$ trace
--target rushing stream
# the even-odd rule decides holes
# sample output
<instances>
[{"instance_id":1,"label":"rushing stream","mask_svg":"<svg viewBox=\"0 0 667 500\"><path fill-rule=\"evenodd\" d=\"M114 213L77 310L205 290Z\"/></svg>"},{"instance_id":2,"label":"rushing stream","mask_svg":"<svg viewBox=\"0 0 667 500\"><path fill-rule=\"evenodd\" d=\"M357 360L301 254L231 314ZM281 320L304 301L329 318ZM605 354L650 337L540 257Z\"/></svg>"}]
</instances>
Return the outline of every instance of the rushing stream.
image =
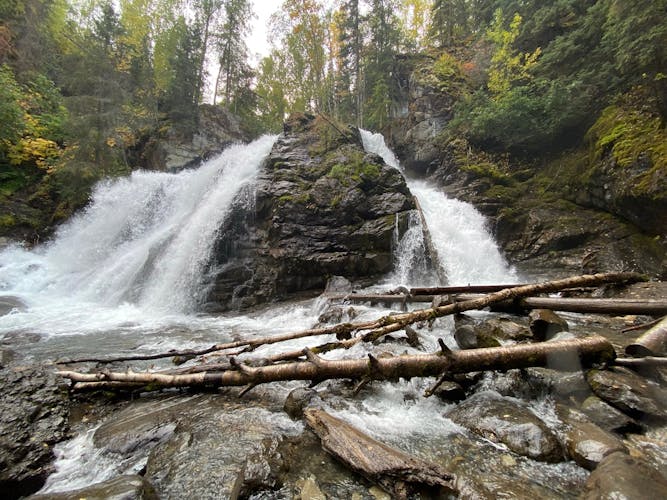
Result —
<instances>
[{"instance_id":1,"label":"rushing stream","mask_svg":"<svg viewBox=\"0 0 667 500\"><path fill-rule=\"evenodd\" d=\"M285 303L248 314L202 315L195 311L203 273L218 229L235 199L243 198L252 211L253 182L276 137L264 137L246 146L235 145L197 169L175 173L135 172L129 178L104 182L96 188L90 206L58 231L52 243L30 250L15 245L0 251L0 297L17 302L14 310L0 317L0 336L10 338L29 359L154 352L204 346L245 336L261 336L305 329L315 325L324 305L318 300ZM362 399L332 398L330 411L385 442L421 456L440 461L455 470L473 466L487 477L483 484L497 493L520 480L527 495L573 497L572 485L579 485L587 473L572 463L549 465L509 456L506 449L485 440L470 440L467 432L444 417L444 403L420 397L428 381L414 380L379 384ZM470 205L448 198L424 181L407 181L419 201L437 254L435 265L441 266L451 284L516 282L516 274L508 268L486 228L483 217ZM48 482L45 491L59 491L79 487L125 472L141 470L147 454L118 458L98 458L90 430L58 447L58 471ZM404 238L396 243L395 270L387 279L387 284L417 285L435 284L424 255L426 249L420 218L415 216ZM453 349L452 319L441 319L421 332L422 350L436 350L439 336ZM362 132L366 149L381 155L388 164L400 167L381 136ZM288 433L298 433L301 427L280 413L268 418L257 416ZM261 355L306 346L308 338L258 349L254 354ZM355 321L374 318L388 310L358 306ZM279 400L299 383L271 384ZM387 352L422 352L407 346L386 344ZM364 356L370 348L358 344L344 356ZM535 413L549 412L548 398L535 402Z\"/></svg>"}]
</instances>

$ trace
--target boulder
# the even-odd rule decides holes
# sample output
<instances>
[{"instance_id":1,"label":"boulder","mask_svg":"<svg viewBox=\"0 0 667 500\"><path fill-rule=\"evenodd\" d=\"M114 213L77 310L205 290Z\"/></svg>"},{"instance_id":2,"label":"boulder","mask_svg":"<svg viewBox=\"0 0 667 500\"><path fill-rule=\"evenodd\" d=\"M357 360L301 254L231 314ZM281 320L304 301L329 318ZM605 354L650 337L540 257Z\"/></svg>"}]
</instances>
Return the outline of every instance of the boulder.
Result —
<instances>
[{"instance_id":1,"label":"boulder","mask_svg":"<svg viewBox=\"0 0 667 500\"><path fill-rule=\"evenodd\" d=\"M47 477L53 470L52 462L54 445L67 438L69 427L69 402L67 385L63 380L56 376L54 367L49 365L29 366L10 366L0 369L0 385L3 389L0 393L0 490L5 498L18 498L38 491L43 485Z\"/></svg>"},{"instance_id":2,"label":"boulder","mask_svg":"<svg viewBox=\"0 0 667 500\"><path fill-rule=\"evenodd\" d=\"M451 420L492 441L502 443L515 453L529 457L536 460L548 462L558 462L563 460L563 451L559 441L547 426L535 414L512 399L501 396L497 393L490 391L483 391L475 394L464 401L446 415Z\"/></svg>"},{"instance_id":3,"label":"boulder","mask_svg":"<svg viewBox=\"0 0 667 500\"><path fill-rule=\"evenodd\" d=\"M296 113L285 123L285 131L277 140L258 179L254 213L236 212L220 230L221 239L217 244L211 273L215 276L210 285L209 305L219 310L234 307L246 307L308 291L313 294L323 291L330 276L341 276L353 282L370 283L387 273L392 267L392 243L397 227L406 227L405 221L415 206L404 179L398 170L387 165L378 156L364 151L358 130L333 123L322 117Z\"/></svg>"},{"instance_id":4,"label":"boulder","mask_svg":"<svg viewBox=\"0 0 667 500\"><path fill-rule=\"evenodd\" d=\"M144 478L138 475L124 475L83 488L71 491L34 495L30 497L30 500L79 500L83 499L92 500L106 500L110 499L119 500L159 500L151 484Z\"/></svg>"},{"instance_id":5,"label":"boulder","mask_svg":"<svg viewBox=\"0 0 667 500\"><path fill-rule=\"evenodd\" d=\"M530 311L529 316L530 323L529 324L530 330L538 341L542 341L551 339L561 332L570 330L566 321L553 311L546 309L535 309Z\"/></svg>"},{"instance_id":6,"label":"boulder","mask_svg":"<svg viewBox=\"0 0 667 500\"><path fill-rule=\"evenodd\" d=\"M606 456L619 451L627 453L627 450L621 440L592 423L584 414L572 408L561 405L556 405L558 416L567 428L565 435L565 446L569 455L576 463L585 468L591 470L595 469Z\"/></svg>"},{"instance_id":7,"label":"boulder","mask_svg":"<svg viewBox=\"0 0 667 500\"><path fill-rule=\"evenodd\" d=\"M595 395L591 395L583 401L581 408L582 412L586 414L590 420L603 429L610 432L615 432L636 431L641 429L640 424L634 419L610 405Z\"/></svg>"},{"instance_id":8,"label":"boulder","mask_svg":"<svg viewBox=\"0 0 667 500\"><path fill-rule=\"evenodd\" d=\"M607 370L591 370L587 376L589 384L595 394L602 399L625 413L635 418L648 417L663 419L667 418L667 390L627 369L615 367Z\"/></svg>"},{"instance_id":9,"label":"boulder","mask_svg":"<svg viewBox=\"0 0 667 500\"><path fill-rule=\"evenodd\" d=\"M585 486L585 490L579 497L583 500L611 499L615 498L622 499L638 499L636 500L667 498L667 479L660 473L638 458L634 458L622 452L615 452L606 457L591 474Z\"/></svg>"}]
</instances>

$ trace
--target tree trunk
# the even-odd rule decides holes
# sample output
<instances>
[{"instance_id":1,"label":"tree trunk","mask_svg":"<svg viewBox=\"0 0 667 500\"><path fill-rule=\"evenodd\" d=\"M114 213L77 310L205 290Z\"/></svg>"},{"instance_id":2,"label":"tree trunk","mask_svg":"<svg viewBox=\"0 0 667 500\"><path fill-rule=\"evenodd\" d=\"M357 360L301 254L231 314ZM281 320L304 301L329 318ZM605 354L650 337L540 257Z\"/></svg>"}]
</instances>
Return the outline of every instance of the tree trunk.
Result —
<instances>
[{"instance_id":1,"label":"tree trunk","mask_svg":"<svg viewBox=\"0 0 667 500\"><path fill-rule=\"evenodd\" d=\"M320 439L325 450L355 472L360 474L370 481L376 484L396 499L406 499L418 494L425 486L437 490L431 493L438 493L438 499L457 492L455 484L456 478L439 465L422 460L392 448L368 436L349 424L319 409L308 409L305 413L306 423Z\"/></svg>"},{"instance_id":2,"label":"tree trunk","mask_svg":"<svg viewBox=\"0 0 667 500\"><path fill-rule=\"evenodd\" d=\"M317 383L330 379L394 380L401 378L440 376L444 373L459 373L488 370L503 370L536 366L547 366L555 369L572 370L594 362L613 361L615 354L612 346L604 337L593 336L585 338L532 344L524 344L492 348L450 351L419 355L407 355L377 359L370 354L368 358L335 360L321 359L306 348L307 361L302 361L256 367L244 365L232 360L233 370L176 375L156 373L104 372L87 374L71 371L60 371L60 375L75 382L123 382L132 385L149 384L155 388L164 387L192 387L253 386L264 383L291 380L309 380Z\"/></svg>"},{"instance_id":3,"label":"tree trunk","mask_svg":"<svg viewBox=\"0 0 667 500\"><path fill-rule=\"evenodd\" d=\"M667 315L662 320L652 327L639 337L631 344L626 347L625 352L627 355L635 357L656 356L664 356L667 352Z\"/></svg>"},{"instance_id":4,"label":"tree trunk","mask_svg":"<svg viewBox=\"0 0 667 500\"><path fill-rule=\"evenodd\" d=\"M376 320L357 323L343 323L331 326L258 339L244 340L215 345L201 350L170 351L166 353L108 359L85 358L59 361L58 364L64 364L82 362L92 362L107 363L117 361L146 360L178 356L190 356L203 354L246 346L249 350L258 346L306 337L335 334L339 338L349 338L341 342L338 347L348 348L361 341L373 341L389 333L401 330L407 325L421 321L428 321L439 317L476 309L481 309L496 303L541 293L551 293L570 288L593 286L598 286L603 284L645 281L645 277L637 273L605 273L601 274L578 276L535 284L523 285L482 296L469 300L401 314L384 316ZM351 333L365 330L372 330L361 336L350 339ZM325 353L330 348L319 351Z\"/></svg>"}]
</instances>

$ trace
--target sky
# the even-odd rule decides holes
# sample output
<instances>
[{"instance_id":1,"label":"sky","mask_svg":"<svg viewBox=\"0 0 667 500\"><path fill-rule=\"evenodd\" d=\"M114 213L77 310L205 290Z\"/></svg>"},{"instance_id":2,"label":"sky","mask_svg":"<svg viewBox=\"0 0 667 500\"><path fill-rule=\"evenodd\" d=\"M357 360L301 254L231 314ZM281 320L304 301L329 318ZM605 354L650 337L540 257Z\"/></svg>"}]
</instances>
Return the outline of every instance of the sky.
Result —
<instances>
[{"instance_id":1,"label":"sky","mask_svg":"<svg viewBox=\"0 0 667 500\"><path fill-rule=\"evenodd\" d=\"M256 17L253 23L253 29L251 34L247 41L248 47L253 60L257 61L268 54L270 50L270 46L267 40L267 23L272 13L279 9L281 2L274 0L254 0L254 10ZM253 57L259 53L259 57Z\"/></svg>"}]
</instances>

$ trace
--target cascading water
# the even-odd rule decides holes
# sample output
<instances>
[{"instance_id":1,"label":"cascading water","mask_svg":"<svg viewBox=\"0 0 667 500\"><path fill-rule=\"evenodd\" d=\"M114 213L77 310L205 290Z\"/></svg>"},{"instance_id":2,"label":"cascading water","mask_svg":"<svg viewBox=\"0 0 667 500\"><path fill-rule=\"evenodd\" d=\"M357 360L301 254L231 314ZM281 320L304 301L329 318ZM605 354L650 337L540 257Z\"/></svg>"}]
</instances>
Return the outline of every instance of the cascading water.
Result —
<instances>
[{"instance_id":1,"label":"cascading water","mask_svg":"<svg viewBox=\"0 0 667 500\"><path fill-rule=\"evenodd\" d=\"M426 182L405 178L410 190L419 202L436 253L434 265L441 265L450 285L458 285L494 283L515 283L517 278L513 270L509 269L490 233L486 230L484 217L470 204L449 198L443 193ZM365 149L381 156L387 164L400 170L400 164L393 152L387 147L383 136L362 130L361 134ZM399 250L413 255L425 249L423 236L417 238L413 233L408 235L411 245L403 243ZM395 279L402 279L405 275L397 274ZM421 223L419 218L413 218L414 223ZM399 263L406 255L398 255Z\"/></svg>"},{"instance_id":2,"label":"cascading water","mask_svg":"<svg viewBox=\"0 0 667 500\"><path fill-rule=\"evenodd\" d=\"M252 183L275 138L267 136L247 146L234 146L196 170L174 174L135 172L130 178L103 183L96 190L90 207L61 229L53 243L31 251L14 246L0 252L0 298L9 296L18 303L15 311L0 317L0 335L12 333L38 333L43 340L26 346L22 354L39 358L95 355L101 357L185 349L234 339L271 335L308 329L317 324L319 312L316 301L280 304L255 313L217 316L192 314L218 231L234 203L244 200L252 207ZM498 490L518 479L538 485L536 497L554 490L541 488L572 476L580 485L583 472L571 463L551 466L523 459L507 474L503 471L505 450L473 438L444 415L442 402L420 396L431 381L416 378L408 381L375 383L362 398L340 398L334 387L325 403L327 410L386 443L427 458L454 464L463 456L492 483L499 481ZM484 227L484 218L468 205L449 199L424 183L408 181L410 189L418 197L439 260L452 284L514 280ZM57 473L48 482L44 491L53 492L84 486L100 480L145 469L149 448L143 446L126 453L97 447L90 428L74 440L58 445ZM433 284L420 215L415 211L396 247L396 270L387 282L414 285ZM454 349L451 318L441 318L419 330L421 349L398 343L382 344L382 351L396 355L437 350L440 337ZM212 419L206 432L192 433L178 445L186 452L191 440L194 446L229 415L222 413L217 394L203 399L201 413L188 413L184 418L194 421ZM257 420L285 435L285 421L296 436L301 430L301 423L290 423L283 412L254 407L261 398L243 408L243 420ZM314 345L310 337L261 347L246 355L261 357ZM366 149L382 155L387 163L398 168L398 162L380 136L362 132ZM372 320L390 311L357 305L344 311L358 321ZM323 355L327 357L364 357L377 346L360 343L348 351L334 351ZM291 389L303 385L298 382L273 383L266 392L281 403ZM318 337L317 342L334 342L335 336ZM231 439L223 445L234 448L236 439ZM254 437L239 434L241 443ZM249 452L240 448L238 456L246 456ZM230 411L238 414L237 402ZM331 471L319 470L323 477Z\"/></svg>"},{"instance_id":3,"label":"cascading water","mask_svg":"<svg viewBox=\"0 0 667 500\"><path fill-rule=\"evenodd\" d=\"M127 178L104 182L97 186L88 208L59 230L53 243L32 251L13 246L0 253L0 292L16 297L26 304L26 311L0 317L0 333L21 327L48 334L63 332L71 333L91 327L110 328L115 324L142 321L149 317L189 313L195 308L202 279L221 223L229 214L234 200L245 199L250 202L254 197L242 191L250 189L262 163L275 141L274 136L265 136L250 144L232 146L197 170L188 170L175 174L137 171Z\"/></svg>"}]
</instances>

